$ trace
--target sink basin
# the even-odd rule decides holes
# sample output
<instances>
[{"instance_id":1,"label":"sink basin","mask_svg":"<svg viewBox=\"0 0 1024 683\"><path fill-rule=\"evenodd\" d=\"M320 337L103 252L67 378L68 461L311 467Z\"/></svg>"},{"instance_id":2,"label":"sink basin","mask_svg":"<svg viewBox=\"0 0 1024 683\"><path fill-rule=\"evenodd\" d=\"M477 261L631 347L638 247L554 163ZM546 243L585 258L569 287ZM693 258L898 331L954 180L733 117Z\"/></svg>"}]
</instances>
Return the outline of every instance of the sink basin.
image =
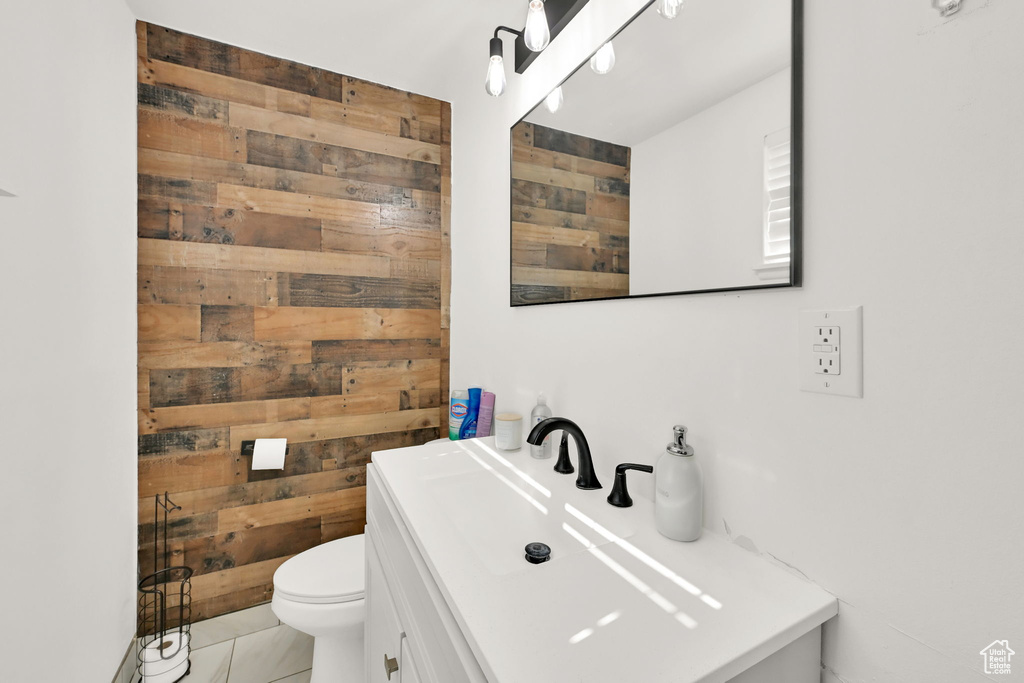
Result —
<instances>
[{"instance_id":1,"label":"sink basin","mask_svg":"<svg viewBox=\"0 0 1024 683\"><path fill-rule=\"evenodd\" d=\"M581 510L605 503L603 491L580 491L575 486L575 476L560 475L549 470L554 461L543 461L551 476L531 465L532 474L517 465L512 458L521 459L521 455L506 457L481 443L454 443L451 451L435 461L432 473L422 478L424 490L450 524L458 551L470 551L487 570L496 576L537 568L524 559L524 548L530 542L542 542L551 548L551 562L609 543L616 538L627 538L633 531L619 521L605 518L599 524ZM486 516L472 512L483 509L501 510L503 514Z\"/></svg>"}]
</instances>

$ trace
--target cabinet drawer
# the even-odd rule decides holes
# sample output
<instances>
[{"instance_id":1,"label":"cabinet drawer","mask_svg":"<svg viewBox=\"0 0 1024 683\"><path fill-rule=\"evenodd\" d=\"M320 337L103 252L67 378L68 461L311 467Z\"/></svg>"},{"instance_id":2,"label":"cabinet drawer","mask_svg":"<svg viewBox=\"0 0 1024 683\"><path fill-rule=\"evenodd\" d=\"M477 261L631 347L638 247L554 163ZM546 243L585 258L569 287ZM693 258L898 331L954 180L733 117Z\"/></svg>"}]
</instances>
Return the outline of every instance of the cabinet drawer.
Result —
<instances>
[{"instance_id":1,"label":"cabinet drawer","mask_svg":"<svg viewBox=\"0 0 1024 683\"><path fill-rule=\"evenodd\" d=\"M414 653L419 676L423 683L486 683L486 679L422 558L390 497L381 484L374 467L371 463L367 468L367 537L375 547L408 640L408 650Z\"/></svg>"}]
</instances>

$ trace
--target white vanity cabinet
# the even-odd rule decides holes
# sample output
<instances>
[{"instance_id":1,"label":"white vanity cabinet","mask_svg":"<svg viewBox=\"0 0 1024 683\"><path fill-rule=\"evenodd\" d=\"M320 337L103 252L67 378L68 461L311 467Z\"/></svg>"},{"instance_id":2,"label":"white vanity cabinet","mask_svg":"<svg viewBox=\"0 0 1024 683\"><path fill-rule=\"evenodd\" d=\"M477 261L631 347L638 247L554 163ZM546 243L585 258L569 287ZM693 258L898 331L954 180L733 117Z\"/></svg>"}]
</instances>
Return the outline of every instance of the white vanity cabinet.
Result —
<instances>
[{"instance_id":1,"label":"white vanity cabinet","mask_svg":"<svg viewBox=\"0 0 1024 683\"><path fill-rule=\"evenodd\" d=\"M440 592L425 566L393 502L376 475L374 465L368 467L366 551L366 606L365 655L367 683L487 683Z\"/></svg>"},{"instance_id":2,"label":"white vanity cabinet","mask_svg":"<svg viewBox=\"0 0 1024 683\"><path fill-rule=\"evenodd\" d=\"M602 491L578 491L570 478L551 472L551 462L496 451L490 438L375 452L367 471L367 594L366 651L367 683L695 683L817 683L820 676L821 625L838 613L835 598L822 589L710 532L695 543L676 543L656 534L651 503L636 497L633 508L611 508ZM552 561L537 565L526 564L522 550L527 541L543 541L552 547Z\"/></svg>"}]
</instances>

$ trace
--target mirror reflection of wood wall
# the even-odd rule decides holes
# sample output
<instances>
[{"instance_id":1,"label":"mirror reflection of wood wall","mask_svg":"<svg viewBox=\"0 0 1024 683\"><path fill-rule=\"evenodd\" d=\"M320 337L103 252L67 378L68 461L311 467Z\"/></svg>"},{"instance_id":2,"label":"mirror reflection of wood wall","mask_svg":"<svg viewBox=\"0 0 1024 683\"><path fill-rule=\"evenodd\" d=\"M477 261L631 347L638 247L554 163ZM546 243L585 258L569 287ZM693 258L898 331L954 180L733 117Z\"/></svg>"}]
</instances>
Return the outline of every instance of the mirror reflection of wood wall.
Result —
<instances>
[{"instance_id":1,"label":"mirror reflection of wood wall","mask_svg":"<svg viewBox=\"0 0 1024 683\"><path fill-rule=\"evenodd\" d=\"M521 121L512 131L512 268L511 305L585 300L629 295L629 210L630 148Z\"/></svg>"}]
</instances>

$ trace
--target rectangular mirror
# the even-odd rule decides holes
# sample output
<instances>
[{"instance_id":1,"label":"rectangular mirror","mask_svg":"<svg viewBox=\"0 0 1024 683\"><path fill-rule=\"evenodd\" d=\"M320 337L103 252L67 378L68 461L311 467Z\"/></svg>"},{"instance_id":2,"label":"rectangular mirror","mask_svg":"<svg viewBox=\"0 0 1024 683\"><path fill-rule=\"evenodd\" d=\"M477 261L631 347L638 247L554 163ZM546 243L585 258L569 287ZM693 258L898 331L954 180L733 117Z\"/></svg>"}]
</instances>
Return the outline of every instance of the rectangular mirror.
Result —
<instances>
[{"instance_id":1,"label":"rectangular mirror","mask_svg":"<svg viewBox=\"0 0 1024 683\"><path fill-rule=\"evenodd\" d=\"M800 282L801 0L685 0L672 20L662 15L663 2L651 3L511 129L511 305L798 286ZM609 43L614 55L609 71Z\"/></svg>"}]
</instances>

